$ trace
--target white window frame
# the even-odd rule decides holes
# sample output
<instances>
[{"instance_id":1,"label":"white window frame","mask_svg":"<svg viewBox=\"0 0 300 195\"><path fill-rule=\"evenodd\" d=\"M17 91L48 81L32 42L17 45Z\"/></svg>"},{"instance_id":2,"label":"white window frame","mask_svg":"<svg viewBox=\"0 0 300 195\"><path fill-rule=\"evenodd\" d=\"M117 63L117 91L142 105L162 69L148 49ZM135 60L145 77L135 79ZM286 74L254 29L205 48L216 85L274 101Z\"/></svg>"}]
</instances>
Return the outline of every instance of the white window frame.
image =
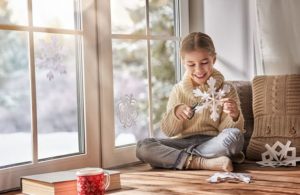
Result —
<instances>
[{"instance_id":1,"label":"white window frame","mask_svg":"<svg viewBox=\"0 0 300 195\"><path fill-rule=\"evenodd\" d=\"M8 167L0 170L0 192L20 187L20 176L70 169L92 166L101 166L100 151L100 135L99 92L97 53L96 15L96 8L95 1L88 1L82 0L82 7L84 8L82 12L82 30L69 30L50 28L32 27L32 0L28 0L28 26L16 25L0 25L0 30L9 30L24 31L29 33L29 42L28 40L30 54L29 59L30 84L32 99L31 105L32 115L32 131L32 163L31 163ZM38 161L37 144L37 132L35 88L35 84L34 53L33 32L61 33L64 34L83 35L83 87L84 111L85 137L85 153L81 154L48 160Z\"/></svg>"},{"instance_id":2,"label":"white window frame","mask_svg":"<svg viewBox=\"0 0 300 195\"><path fill-rule=\"evenodd\" d=\"M110 0L98 0L97 7L98 13L97 18L99 23L98 30L99 59L100 89L101 128L102 158L102 164L104 168L119 166L139 161L138 160L135 153L136 145L128 145L120 147L115 147L114 115L113 77L112 50L112 39L116 38L121 39L145 40L148 41L148 56L147 60L148 76L148 83L151 83L151 79L149 71L150 67L150 59L149 51L150 53L149 42L151 40L168 40L179 41L180 37L170 36L151 36L147 34L145 35L128 35L112 34L111 29L111 23ZM188 32L188 1L175 0L175 10L178 10L177 27L176 34L180 36L181 34L186 35ZM181 67L179 61L181 60L177 56L176 77L177 82L181 77ZM152 135L152 109L149 105L149 131L150 138ZM148 90L149 98L149 104L152 105L151 100L152 99L151 86ZM146 31L150 30L148 21L147 27ZM176 44L176 50L179 50L179 44ZM146 10L148 10L148 6L146 2Z\"/></svg>"}]
</instances>

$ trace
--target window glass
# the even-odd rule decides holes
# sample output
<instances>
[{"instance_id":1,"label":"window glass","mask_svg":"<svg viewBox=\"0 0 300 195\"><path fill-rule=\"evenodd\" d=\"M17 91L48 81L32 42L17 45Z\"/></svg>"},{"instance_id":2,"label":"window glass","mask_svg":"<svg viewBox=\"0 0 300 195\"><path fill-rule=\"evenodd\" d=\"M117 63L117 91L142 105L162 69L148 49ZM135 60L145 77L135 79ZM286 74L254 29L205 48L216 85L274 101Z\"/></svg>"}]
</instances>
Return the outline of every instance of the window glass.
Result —
<instances>
[{"instance_id":1,"label":"window glass","mask_svg":"<svg viewBox=\"0 0 300 195\"><path fill-rule=\"evenodd\" d=\"M175 24L174 26L175 21L174 17L174 0L149 0L149 15L150 33L153 35L169 35L174 36L175 28L174 30Z\"/></svg>"},{"instance_id":2,"label":"window glass","mask_svg":"<svg viewBox=\"0 0 300 195\"><path fill-rule=\"evenodd\" d=\"M8 24L23 25L27 25L28 21L27 2L27 0L0 0L0 24Z\"/></svg>"},{"instance_id":3,"label":"window glass","mask_svg":"<svg viewBox=\"0 0 300 195\"><path fill-rule=\"evenodd\" d=\"M82 110L78 93L80 92L81 83L78 74L81 63L80 52L80 37L73 35L68 35L41 33L34 33L35 51L36 89L38 138L38 158L41 159L73 153L82 152L82 137L80 137L82 129L81 127L82 123L80 112Z\"/></svg>"},{"instance_id":4,"label":"window glass","mask_svg":"<svg viewBox=\"0 0 300 195\"><path fill-rule=\"evenodd\" d=\"M12 164L27 162L32 160L31 143L31 117L30 90L28 56L28 33L26 32L0 30L0 110L0 167Z\"/></svg>"},{"instance_id":5,"label":"window glass","mask_svg":"<svg viewBox=\"0 0 300 195\"><path fill-rule=\"evenodd\" d=\"M115 115L115 131L116 135L115 142L116 146L130 144L149 136L149 128L152 127L154 137L163 137L159 127L160 121L164 112L165 112L169 94L175 82L175 62L176 52L175 48L176 42L168 39L175 35L175 1L171 0L148 0L149 7L146 9L147 0L130 0L125 1L111 0L111 12L112 34L132 34L132 40L126 40L120 36L112 40L113 57ZM149 24L148 35L157 35L161 40L154 40L150 37L146 36L146 13L147 9L149 13ZM148 83L148 57L149 53L147 44L150 44L151 72L151 87ZM149 88L152 92L151 97L151 102L147 97ZM147 115L149 112L152 107L152 122ZM135 36L137 35L145 35L143 36Z\"/></svg>"},{"instance_id":6,"label":"window glass","mask_svg":"<svg viewBox=\"0 0 300 195\"><path fill-rule=\"evenodd\" d=\"M78 5L75 0L50 0L52 1L46 0L32 0L33 14L33 25L35 26L48 27L60 28L69 29L75 29L79 27L76 25L77 19L76 21L77 14L73 14L77 12L77 5Z\"/></svg>"},{"instance_id":7,"label":"window glass","mask_svg":"<svg viewBox=\"0 0 300 195\"><path fill-rule=\"evenodd\" d=\"M167 104L171 90L174 85L176 81L175 74L176 76L175 63L175 41L166 41L152 40L151 43L151 70L152 92L152 99L153 105L152 103L153 129L153 133L154 137L164 137L160 129L160 122L164 113L166 110Z\"/></svg>"},{"instance_id":8,"label":"window glass","mask_svg":"<svg viewBox=\"0 0 300 195\"><path fill-rule=\"evenodd\" d=\"M145 40L113 40L112 44L113 48L113 69L115 113L115 145L118 146L135 143L139 140L148 136L149 129L148 114L148 90L147 67L147 46Z\"/></svg>"},{"instance_id":9,"label":"window glass","mask_svg":"<svg viewBox=\"0 0 300 195\"><path fill-rule=\"evenodd\" d=\"M144 0L111 0L111 18L112 34L146 34L146 14L145 7L146 1Z\"/></svg>"}]
</instances>

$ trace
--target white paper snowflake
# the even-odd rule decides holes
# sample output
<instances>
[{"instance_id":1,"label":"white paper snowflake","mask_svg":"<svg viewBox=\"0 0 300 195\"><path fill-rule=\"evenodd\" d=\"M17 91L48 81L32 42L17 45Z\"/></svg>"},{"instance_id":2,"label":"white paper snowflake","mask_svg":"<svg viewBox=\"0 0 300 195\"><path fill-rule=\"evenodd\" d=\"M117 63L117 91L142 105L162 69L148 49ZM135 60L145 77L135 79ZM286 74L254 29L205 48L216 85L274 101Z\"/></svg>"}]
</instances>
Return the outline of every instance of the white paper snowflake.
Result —
<instances>
[{"instance_id":1,"label":"white paper snowflake","mask_svg":"<svg viewBox=\"0 0 300 195\"><path fill-rule=\"evenodd\" d=\"M194 96L197 97L201 97L203 102L203 103L195 107L195 112L198 113L202 113L204 109L210 108L211 113L210 118L214 121L216 121L219 117L219 112L218 114L219 108L220 105L221 107L222 103L221 99L229 92L230 92L230 86L228 85L224 85L223 88L218 91L216 91L216 86L215 88L216 80L212 77L210 77L207 82L208 86L209 86L208 90L203 92L199 89L198 88L194 90L193 91Z\"/></svg>"},{"instance_id":2,"label":"white paper snowflake","mask_svg":"<svg viewBox=\"0 0 300 195\"><path fill-rule=\"evenodd\" d=\"M296 157L296 148L294 147L290 147L291 143L291 142L289 139L286 144L287 145L283 145L281 142L277 141L272 147L270 145L266 144L265 147L267 150L266 152L262 153L262 161L256 162L256 163L261 165L264 166L269 166L275 168L275 167L284 166L296 166L296 162L299 161L300 161L300 157Z\"/></svg>"}]
</instances>

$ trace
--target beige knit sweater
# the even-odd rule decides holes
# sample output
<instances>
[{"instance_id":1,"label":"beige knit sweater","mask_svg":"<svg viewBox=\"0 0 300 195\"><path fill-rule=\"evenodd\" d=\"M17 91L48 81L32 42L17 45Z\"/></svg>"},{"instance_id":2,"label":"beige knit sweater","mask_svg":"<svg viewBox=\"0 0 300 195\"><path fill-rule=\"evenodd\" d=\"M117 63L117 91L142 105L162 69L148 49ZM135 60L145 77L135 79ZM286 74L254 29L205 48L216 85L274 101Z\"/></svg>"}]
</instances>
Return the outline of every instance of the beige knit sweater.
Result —
<instances>
[{"instance_id":1,"label":"beige knit sweater","mask_svg":"<svg viewBox=\"0 0 300 195\"><path fill-rule=\"evenodd\" d=\"M171 92L167 106L167 110L162 119L161 124L161 129L167 136L172 137L186 137L192 135L198 134L209 135L216 135L224 129L227 128L237 128L244 132L244 119L242 113L240 109L240 102L238 96L234 87L230 84L226 82L231 88L230 92L225 96L233 99L237 102L240 112L238 120L234 122L231 117L227 114L223 112L221 107L218 112L221 115L217 121L213 121L210 117L210 110L206 109L201 113L195 113L194 117L190 120L182 121L178 119L175 115L175 107L181 104L192 105L197 102L201 102L201 97L195 97L193 93L194 87L191 79L186 73L182 80L174 86ZM225 84L223 75L218 71L215 68L211 76L216 80L216 89L219 90ZM205 84L199 87L201 91L207 91L209 85Z\"/></svg>"}]
</instances>

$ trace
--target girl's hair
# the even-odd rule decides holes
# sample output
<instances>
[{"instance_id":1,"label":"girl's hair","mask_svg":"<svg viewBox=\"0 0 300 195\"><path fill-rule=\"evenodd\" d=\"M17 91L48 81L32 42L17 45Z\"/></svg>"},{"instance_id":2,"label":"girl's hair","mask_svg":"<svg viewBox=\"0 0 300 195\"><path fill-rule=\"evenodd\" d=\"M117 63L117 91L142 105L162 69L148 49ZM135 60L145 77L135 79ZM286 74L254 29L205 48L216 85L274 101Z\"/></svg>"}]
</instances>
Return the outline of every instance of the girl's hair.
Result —
<instances>
[{"instance_id":1,"label":"girl's hair","mask_svg":"<svg viewBox=\"0 0 300 195\"><path fill-rule=\"evenodd\" d=\"M212 55L216 55L215 48L212 39L206 34L199 32L195 32L191 33L183 39L181 43L181 47L180 51L181 57L185 57L184 56L185 53L199 50L203 50L203 49L207 51Z\"/></svg>"}]
</instances>

